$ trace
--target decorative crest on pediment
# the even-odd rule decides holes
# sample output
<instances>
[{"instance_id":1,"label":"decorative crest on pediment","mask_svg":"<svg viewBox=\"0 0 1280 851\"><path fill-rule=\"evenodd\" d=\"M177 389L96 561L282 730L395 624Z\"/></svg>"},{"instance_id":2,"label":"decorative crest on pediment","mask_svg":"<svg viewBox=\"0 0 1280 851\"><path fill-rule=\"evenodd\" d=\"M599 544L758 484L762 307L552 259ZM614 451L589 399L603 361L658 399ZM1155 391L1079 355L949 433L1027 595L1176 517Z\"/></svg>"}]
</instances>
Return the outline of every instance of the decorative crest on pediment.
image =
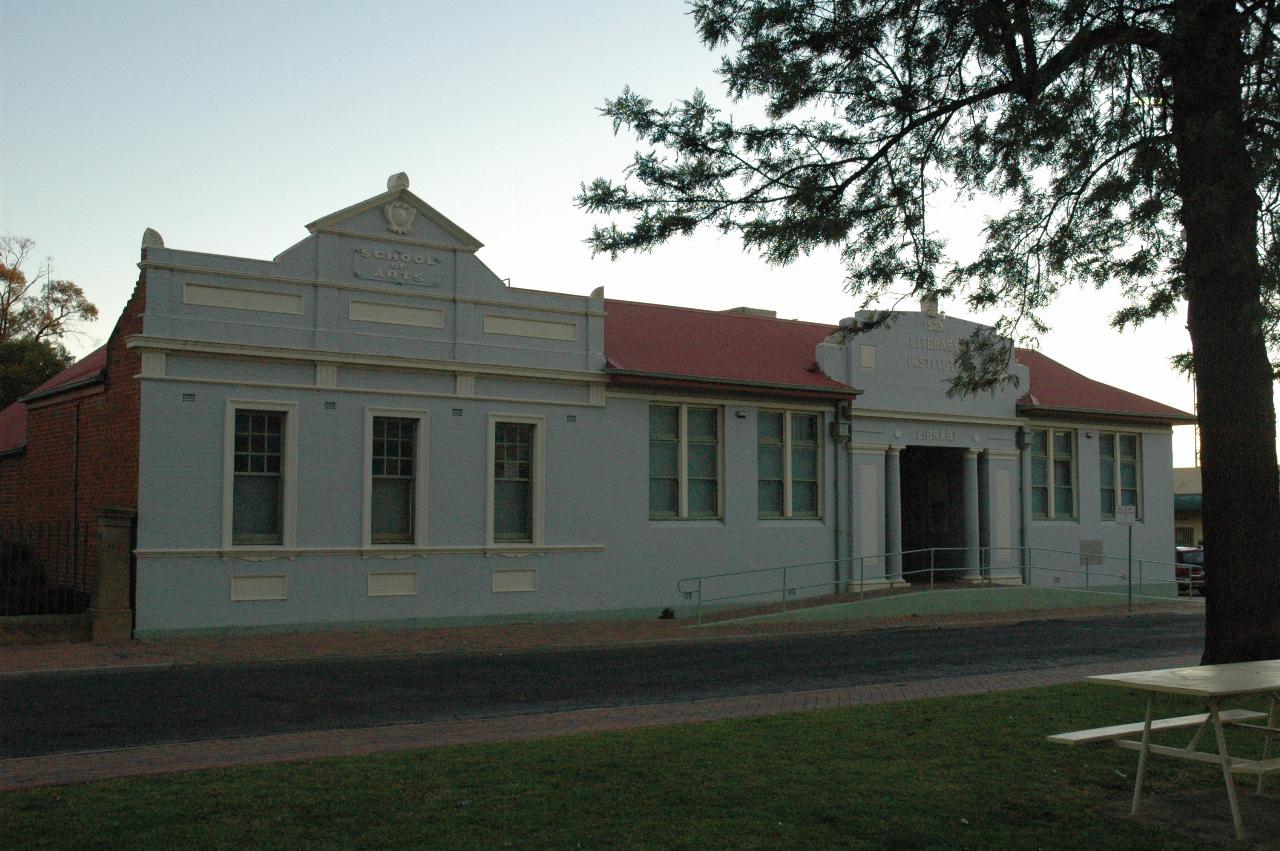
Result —
<instances>
[{"instance_id":1,"label":"decorative crest on pediment","mask_svg":"<svg viewBox=\"0 0 1280 851\"><path fill-rule=\"evenodd\" d=\"M310 232L324 231L356 236L367 236L374 239L391 239L381 228L383 224L396 241L412 242L416 245L428 245L454 247L462 251L473 252L482 247L482 243L409 190L410 182L404 171L390 176L386 181L387 191L325 216L307 225ZM380 211L382 222L377 221Z\"/></svg>"},{"instance_id":2,"label":"decorative crest on pediment","mask_svg":"<svg viewBox=\"0 0 1280 851\"><path fill-rule=\"evenodd\" d=\"M395 201L383 206L383 214L387 221L389 230L393 233L403 235L409 233L417 211L414 207L403 201Z\"/></svg>"},{"instance_id":3,"label":"decorative crest on pediment","mask_svg":"<svg viewBox=\"0 0 1280 851\"><path fill-rule=\"evenodd\" d=\"M417 210L411 205L402 200L398 199L387 204L383 208L383 213L391 232L400 235L405 235L410 232ZM409 178L404 171L390 176L387 181L388 192L399 192L408 189L410 184Z\"/></svg>"}]
</instances>

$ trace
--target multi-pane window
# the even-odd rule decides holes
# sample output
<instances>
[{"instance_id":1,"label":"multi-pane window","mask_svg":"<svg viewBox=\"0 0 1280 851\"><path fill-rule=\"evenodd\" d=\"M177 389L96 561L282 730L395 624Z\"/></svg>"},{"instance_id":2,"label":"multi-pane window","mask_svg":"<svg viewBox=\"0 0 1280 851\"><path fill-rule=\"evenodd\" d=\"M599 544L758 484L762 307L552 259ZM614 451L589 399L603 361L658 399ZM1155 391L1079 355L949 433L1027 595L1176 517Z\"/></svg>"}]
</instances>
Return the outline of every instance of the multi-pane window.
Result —
<instances>
[{"instance_id":1,"label":"multi-pane window","mask_svg":"<svg viewBox=\"0 0 1280 851\"><path fill-rule=\"evenodd\" d=\"M687 496L686 515L690 518L719 516L719 435L718 410L713 408L689 408L684 409L686 414L687 454Z\"/></svg>"},{"instance_id":2,"label":"multi-pane window","mask_svg":"<svg viewBox=\"0 0 1280 851\"><path fill-rule=\"evenodd\" d=\"M1138 434L1112 433L1101 433L1099 445L1100 461L1100 499L1101 513L1104 518L1115 518L1117 506L1134 506L1140 518L1140 443Z\"/></svg>"},{"instance_id":3,"label":"multi-pane window","mask_svg":"<svg viewBox=\"0 0 1280 851\"><path fill-rule=\"evenodd\" d=\"M720 431L719 408L656 404L650 406L649 451L649 491L650 517L656 519L683 518L712 518L720 516Z\"/></svg>"},{"instance_id":4,"label":"multi-pane window","mask_svg":"<svg viewBox=\"0 0 1280 851\"><path fill-rule=\"evenodd\" d=\"M785 429L785 413L760 411L757 416L758 510L760 517L785 517L786 466Z\"/></svg>"},{"instance_id":5,"label":"multi-pane window","mask_svg":"<svg viewBox=\"0 0 1280 851\"><path fill-rule=\"evenodd\" d=\"M370 501L370 540L376 544L414 544L414 521L416 450L418 422L416 418L373 416L372 421L371 482Z\"/></svg>"},{"instance_id":6,"label":"multi-pane window","mask_svg":"<svg viewBox=\"0 0 1280 851\"><path fill-rule=\"evenodd\" d=\"M1038 519L1073 519L1075 515L1074 482L1074 430L1032 429L1030 434L1032 516Z\"/></svg>"},{"instance_id":7,"label":"multi-pane window","mask_svg":"<svg viewBox=\"0 0 1280 851\"><path fill-rule=\"evenodd\" d=\"M652 518L677 518L680 513L679 485L680 479L680 410L678 406L650 405L649 410L649 494L650 514Z\"/></svg>"},{"instance_id":8,"label":"multi-pane window","mask_svg":"<svg viewBox=\"0 0 1280 851\"><path fill-rule=\"evenodd\" d=\"M791 425L789 431L791 439L790 452L791 515L801 517L815 517L819 514L818 489L818 433L818 416L811 414L792 414L787 415Z\"/></svg>"},{"instance_id":9,"label":"multi-pane window","mask_svg":"<svg viewBox=\"0 0 1280 851\"><path fill-rule=\"evenodd\" d=\"M818 517L818 415L787 412L760 411L757 416L758 502L759 517Z\"/></svg>"},{"instance_id":10,"label":"multi-pane window","mask_svg":"<svg viewBox=\"0 0 1280 851\"><path fill-rule=\"evenodd\" d=\"M493 511L493 537L495 542L533 542L533 467L534 425L529 423L505 422L494 422Z\"/></svg>"},{"instance_id":11,"label":"multi-pane window","mask_svg":"<svg viewBox=\"0 0 1280 851\"><path fill-rule=\"evenodd\" d=\"M285 414L279 411L235 410L232 512L232 543L236 545L278 545L283 543L283 500L284 480L283 471Z\"/></svg>"}]
</instances>

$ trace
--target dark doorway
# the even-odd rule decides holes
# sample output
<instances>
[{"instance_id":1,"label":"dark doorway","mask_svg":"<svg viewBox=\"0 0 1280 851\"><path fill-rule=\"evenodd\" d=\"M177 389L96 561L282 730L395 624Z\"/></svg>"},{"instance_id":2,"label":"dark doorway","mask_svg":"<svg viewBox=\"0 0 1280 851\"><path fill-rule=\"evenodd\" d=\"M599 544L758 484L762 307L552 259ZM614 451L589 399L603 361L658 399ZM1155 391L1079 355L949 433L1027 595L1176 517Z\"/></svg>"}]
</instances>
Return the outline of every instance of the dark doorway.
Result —
<instances>
[{"instance_id":1,"label":"dark doorway","mask_svg":"<svg viewBox=\"0 0 1280 851\"><path fill-rule=\"evenodd\" d=\"M907 446L900 453L901 519L903 551L937 548L952 548L947 551L933 553L933 564L938 581L949 580L961 575L964 564L964 537L963 450L939 447ZM903 556L904 579L914 584L929 584L930 553L916 553Z\"/></svg>"}]
</instances>

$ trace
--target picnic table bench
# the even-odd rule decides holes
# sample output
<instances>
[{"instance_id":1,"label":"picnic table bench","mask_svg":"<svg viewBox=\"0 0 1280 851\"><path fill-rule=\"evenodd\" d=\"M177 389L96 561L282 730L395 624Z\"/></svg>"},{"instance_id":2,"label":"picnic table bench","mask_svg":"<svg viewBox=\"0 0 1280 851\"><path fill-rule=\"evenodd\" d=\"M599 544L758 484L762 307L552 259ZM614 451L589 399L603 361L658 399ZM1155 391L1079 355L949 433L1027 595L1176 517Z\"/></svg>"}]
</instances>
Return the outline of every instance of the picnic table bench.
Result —
<instances>
[{"instance_id":1,"label":"picnic table bench","mask_svg":"<svg viewBox=\"0 0 1280 851\"><path fill-rule=\"evenodd\" d=\"M1257 775L1257 792L1262 793L1265 775L1280 770L1280 758L1270 758L1271 739L1280 734L1277 724L1277 708L1280 703L1280 660L1200 666L1087 677L1089 682L1146 691L1148 696L1145 721L1056 734L1048 737L1050 742L1074 746L1114 740L1118 747L1140 751L1131 812L1138 815L1148 756L1153 755L1220 765L1222 771L1236 836L1245 839L1233 774ZM1207 712L1162 719L1154 718L1155 698L1160 693L1189 695L1202 698L1207 703ZM1229 755L1223 727L1246 728L1263 734L1263 754L1261 759L1250 759ZM1242 709L1220 710L1222 699L1266 694L1271 698L1268 713ZM1152 744L1151 733L1192 728L1197 729L1190 742L1183 748ZM1197 747L1204 733L1213 730L1217 747L1216 752L1199 751ZM1265 724L1250 723L1262 718L1268 719ZM1128 738L1140 733L1140 741Z\"/></svg>"}]
</instances>

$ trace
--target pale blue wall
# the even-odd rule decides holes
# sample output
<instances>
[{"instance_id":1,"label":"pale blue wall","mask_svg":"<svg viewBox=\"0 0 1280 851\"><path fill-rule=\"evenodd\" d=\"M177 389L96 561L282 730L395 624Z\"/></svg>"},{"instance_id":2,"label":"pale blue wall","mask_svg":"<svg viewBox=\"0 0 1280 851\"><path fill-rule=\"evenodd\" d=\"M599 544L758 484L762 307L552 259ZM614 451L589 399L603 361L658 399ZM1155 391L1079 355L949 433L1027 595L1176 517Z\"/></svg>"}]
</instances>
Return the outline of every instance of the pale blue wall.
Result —
<instances>
[{"instance_id":1,"label":"pale blue wall","mask_svg":"<svg viewBox=\"0 0 1280 851\"><path fill-rule=\"evenodd\" d=\"M757 513L756 416L761 407L797 410L797 405L717 398L686 401L719 408L723 424L722 519L650 521L648 506L648 397L604 390L604 300L505 287L475 256L476 241L413 196L400 195L420 210L403 246L390 240L380 206L396 197L391 193L316 223L315 232L270 262L163 249L148 249L145 334L132 342L150 356L142 378L138 585L138 632L253 626L487 618L630 610L653 616L664 606L689 605L676 588L681 578L794 564L788 580L803 595L833 591L837 557L881 551L883 524L863 541L862 502L883 517L883 447L923 445L989 451L983 473L1004 472L1013 487L1003 511L1006 538L1022 544L1021 490L1025 461L1010 454L1017 448L1016 387L966 401L945 396L947 370L915 359L921 351L937 356L921 339L959 340L977 325L907 312L894 327L838 344L821 344L815 356L830 375L866 391L854 404L851 441L860 448L850 481L850 454L830 436L835 406L814 407L823 417L822 519L760 520ZM227 399L295 404L298 443L296 547L267 559L223 549L223 444ZM370 406L427 412L427 548L393 559L361 550L365 408ZM544 417L545 545L486 552L487 434L490 414ZM1083 436L1093 426L1082 425L1078 466L1080 518L1069 523L1034 522L1027 531L1030 546L1076 550L1082 540L1103 539L1107 555L1120 552L1123 531L1097 517L1097 441ZM1139 557L1167 559L1172 550L1170 442L1167 428L1143 436L1145 518L1134 538ZM300 314L186 304L182 296L187 283L302 297ZM356 254L398 247L425 259L408 267L422 282L371 281ZM352 300L439 311L439 328L351 320ZM706 581L706 597L769 591L740 601L776 602L779 575L772 573ZM287 600L232 602L233 576L286 575ZM369 597L369 573L415 572L420 590L411 597ZM572 339L485 333L485 315L545 323L534 326ZM492 591L495 570L535 570L537 591ZM862 494L859 464L882 464L870 493ZM876 346L875 367L861 365L861 345Z\"/></svg>"},{"instance_id":2,"label":"pale blue wall","mask_svg":"<svg viewBox=\"0 0 1280 851\"><path fill-rule=\"evenodd\" d=\"M1099 434L1104 431L1137 432L1141 435L1142 517L1133 527L1134 577L1136 582L1140 574L1154 581L1172 581L1173 569L1172 443L1170 431L1120 425L1064 424L1053 427L1072 429L1076 434L1077 457L1076 461L1078 518L1073 520L1031 520L1028 545L1046 551L1033 554L1033 564L1044 568L1032 573L1033 584L1080 586L1085 584L1084 567L1077 556L1047 551L1065 551L1074 555L1082 549L1082 541L1102 541L1103 565L1090 567L1090 585L1127 584L1129 530L1124 524L1102 519L1099 486Z\"/></svg>"},{"instance_id":3,"label":"pale blue wall","mask_svg":"<svg viewBox=\"0 0 1280 851\"><path fill-rule=\"evenodd\" d=\"M801 594L831 591L834 503L827 487L823 520L758 520L756 498L756 406L744 402L719 406L724 418L724 518L719 520L648 520L648 400L612 396L605 407L388 396L166 381L144 384L144 469L138 546L141 551L221 548L222 448L225 399L294 402L299 408L297 557L262 562L177 555L139 558L139 630L416 618L432 619L613 609L658 609L687 604L676 592L677 581L687 576L805 562L824 562L793 573L792 584L819 584ZM545 544L552 546L599 545L600 552L522 555L436 554L389 559L348 554L307 554L310 548L359 548L361 544L364 406L423 409L429 413L428 547L479 547L484 545L488 414L545 416ZM231 602L231 575L283 574L289 577L288 601ZM410 570L420 572L420 593L414 598L369 598L365 578L370 570ZM534 568L539 579L537 592L492 593L492 569ZM776 575L707 586L707 596L776 588ZM825 476L832 476L833 445L825 441ZM227 375L235 374L236 363L226 361Z\"/></svg>"}]
</instances>

